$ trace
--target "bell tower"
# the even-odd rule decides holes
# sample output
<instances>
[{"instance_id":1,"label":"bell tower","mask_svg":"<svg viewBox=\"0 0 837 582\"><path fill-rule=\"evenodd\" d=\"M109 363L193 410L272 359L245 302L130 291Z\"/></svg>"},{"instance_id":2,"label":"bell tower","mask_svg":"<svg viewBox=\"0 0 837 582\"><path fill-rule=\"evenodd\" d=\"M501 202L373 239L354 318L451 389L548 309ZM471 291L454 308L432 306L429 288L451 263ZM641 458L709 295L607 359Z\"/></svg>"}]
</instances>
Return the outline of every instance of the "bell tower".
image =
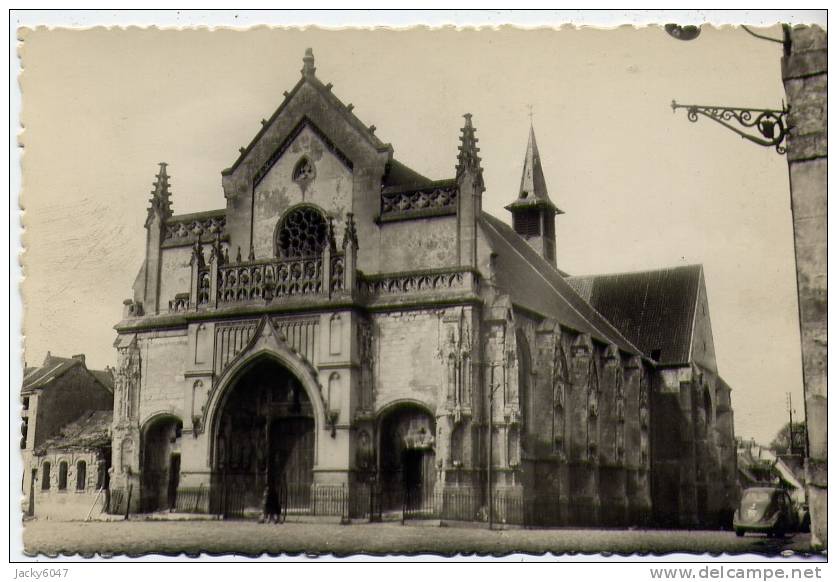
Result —
<instances>
[{"instance_id":1,"label":"bell tower","mask_svg":"<svg viewBox=\"0 0 837 582\"><path fill-rule=\"evenodd\" d=\"M505 208L511 212L513 229L531 246L552 265L556 265L555 216L564 213L555 206L549 197L543 173L533 126L531 124L518 198Z\"/></svg>"}]
</instances>

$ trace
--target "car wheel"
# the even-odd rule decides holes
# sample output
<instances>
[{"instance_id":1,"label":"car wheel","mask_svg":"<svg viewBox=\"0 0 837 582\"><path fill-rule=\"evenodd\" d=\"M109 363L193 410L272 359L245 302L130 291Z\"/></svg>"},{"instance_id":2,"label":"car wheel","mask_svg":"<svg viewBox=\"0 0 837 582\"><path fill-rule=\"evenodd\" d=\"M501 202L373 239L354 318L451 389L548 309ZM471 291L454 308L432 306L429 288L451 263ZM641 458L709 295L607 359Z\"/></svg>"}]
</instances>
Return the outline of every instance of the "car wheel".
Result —
<instances>
[{"instance_id":1,"label":"car wheel","mask_svg":"<svg viewBox=\"0 0 837 582\"><path fill-rule=\"evenodd\" d=\"M736 528L735 531L735 535L738 537L743 537L744 535L744 531L741 529Z\"/></svg>"}]
</instances>

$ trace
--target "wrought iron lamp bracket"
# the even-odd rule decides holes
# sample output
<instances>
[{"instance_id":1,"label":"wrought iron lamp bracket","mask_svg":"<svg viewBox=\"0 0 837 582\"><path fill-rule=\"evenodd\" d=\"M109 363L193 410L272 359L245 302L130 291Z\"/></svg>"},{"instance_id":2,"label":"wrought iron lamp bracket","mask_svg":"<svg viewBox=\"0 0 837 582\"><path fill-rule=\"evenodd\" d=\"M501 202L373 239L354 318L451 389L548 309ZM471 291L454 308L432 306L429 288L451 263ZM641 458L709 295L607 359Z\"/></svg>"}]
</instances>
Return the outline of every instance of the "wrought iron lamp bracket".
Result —
<instances>
[{"instance_id":1,"label":"wrought iron lamp bracket","mask_svg":"<svg viewBox=\"0 0 837 582\"><path fill-rule=\"evenodd\" d=\"M780 110L759 109L704 105L685 105L672 101L671 107L674 113L678 109L686 109L689 121L697 122L699 115L706 117L734 132L743 138L757 144L767 147L774 147L779 154L783 154L787 151L783 143L788 133L787 119L788 110L785 106ZM736 121L743 129L735 126Z\"/></svg>"}]
</instances>

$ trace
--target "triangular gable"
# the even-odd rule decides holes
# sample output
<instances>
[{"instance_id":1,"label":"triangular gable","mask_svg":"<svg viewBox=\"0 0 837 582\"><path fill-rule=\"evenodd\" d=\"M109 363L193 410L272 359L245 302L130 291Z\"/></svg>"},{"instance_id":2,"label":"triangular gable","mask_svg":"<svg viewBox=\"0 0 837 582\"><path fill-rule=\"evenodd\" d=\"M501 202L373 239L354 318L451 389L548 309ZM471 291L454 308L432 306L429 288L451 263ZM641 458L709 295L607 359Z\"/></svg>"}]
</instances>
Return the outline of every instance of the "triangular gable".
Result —
<instances>
[{"instance_id":1,"label":"triangular gable","mask_svg":"<svg viewBox=\"0 0 837 582\"><path fill-rule=\"evenodd\" d=\"M230 167L222 171L222 175L227 176L234 174L244 165L250 165L258 171L263 169L266 162L276 154L277 144L284 143L293 132L298 129L302 118L308 118L310 124L315 119L321 130L326 126L324 117L331 117L333 121L338 119L350 127L366 146L376 152L387 153L391 158L392 146L384 143L374 135L374 127L366 125L352 113L352 107L344 105L331 91L331 84L325 85L311 73L303 76L290 92L285 93L285 98L270 118L262 121L262 127L247 146L241 149L238 157ZM351 154L348 147L344 145L344 156L347 160ZM288 129L288 115L293 116L292 127Z\"/></svg>"},{"instance_id":2,"label":"triangular gable","mask_svg":"<svg viewBox=\"0 0 837 582\"><path fill-rule=\"evenodd\" d=\"M689 359L709 370L717 372L717 366L708 300L703 269L701 268L697 295L695 301L694 320L692 328Z\"/></svg>"},{"instance_id":3,"label":"triangular gable","mask_svg":"<svg viewBox=\"0 0 837 582\"><path fill-rule=\"evenodd\" d=\"M253 182L254 188L267 175L273 166L306 128L310 129L323 143L328 149L333 154L351 171L353 168L353 163L351 159L333 143L331 139L312 121L307 116L303 116L297 125L279 145L274 152L260 167L256 172L253 178Z\"/></svg>"}]
</instances>

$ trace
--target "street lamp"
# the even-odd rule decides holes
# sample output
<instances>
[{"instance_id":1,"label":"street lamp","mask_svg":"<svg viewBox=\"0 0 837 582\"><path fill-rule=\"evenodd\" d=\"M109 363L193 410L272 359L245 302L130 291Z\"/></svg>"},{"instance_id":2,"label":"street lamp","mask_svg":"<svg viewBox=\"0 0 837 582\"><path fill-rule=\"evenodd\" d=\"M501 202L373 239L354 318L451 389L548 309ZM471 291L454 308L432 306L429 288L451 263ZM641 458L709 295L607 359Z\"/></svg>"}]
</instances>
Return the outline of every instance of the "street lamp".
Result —
<instances>
[{"instance_id":1,"label":"street lamp","mask_svg":"<svg viewBox=\"0 0 837 582\"><path fill-rule=\"evenodd\" d=\"M674 113L679 109L686 109L689 121L697 122L699 116L703 116L716 122L749 141L767 147L774 147L780 155L786 152L784 141L788 133L787 118L789 112L783 102L782 109L762 109L709 105L684 105L672 100L671 106ZM692 25L683 26L675 24L667 24L664 28L669 35L679 40L688 41L697 38L701 29ZM757 34L742 24L741 26L747 33L759 39L782 44L787 47L789 36L787 25L783 25L785 39L781 40ZM740 127L736 127L733 123L737 123Z\"/></svg>"},{"instance_id":2,"label":"street lamp","mask_svg":"<svg viewBox=\"0 0 837 582\"><path fill-rule=\"evenodd\" d=\"M784 154L787 150L783 144L788 132L787 121L788 109L783 105L782 110L757 109L708 105L689 105L679 104L673 100L671 106L674 113L678 109L687 109L687 116L690 122L697 122L699 114L720 124L753 143L768 147L775 147L778 154ZM731 122L736 122L745 129L756 129L761 137L736 127Z\"/></svg>"}]
</instances>

